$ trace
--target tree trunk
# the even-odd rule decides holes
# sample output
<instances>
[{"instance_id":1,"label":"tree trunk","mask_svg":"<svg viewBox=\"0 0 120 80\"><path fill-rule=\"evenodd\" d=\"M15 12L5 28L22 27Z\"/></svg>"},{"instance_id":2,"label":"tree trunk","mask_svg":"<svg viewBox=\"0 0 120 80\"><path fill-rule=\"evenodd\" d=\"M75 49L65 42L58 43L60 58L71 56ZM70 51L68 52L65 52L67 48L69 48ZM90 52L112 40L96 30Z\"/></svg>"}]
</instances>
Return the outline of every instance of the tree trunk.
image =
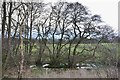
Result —
<instances>
[{"instance_id":1,"label":"tree trunk","mask_svg":"<svg viewBox=\"0 0 120 80\"><path fill-rule=\"evenodd\" d=\"M11 34L11 23L12 11L12 2L10 2L10 8L9 15L8 19L9 17L8 22L9 22L8 27L8 54L10 54L10 50L11 40L10 38Z\"/></svg>"},{"instance_id":2,"label":"tree trunk","mask_svg":"<svg viewBox=\"0 0 120 80\"><path fill-rule=\"evenodd\" d=\"M6 23L6 2L3 2L3 17L2 17L2 55L5 55L5 53L4 53L5 51L4 50L5 49L5 46L4 46L4 31L5 31L5 23ZM3 73L2 76L5 74ZM3 53L4 53L4 54ZM4 64L3 64L4 65ZM3 71L4 72L4 71Z\"/></svg>"},{"instance_id":3,"label":"tree trunk","mask_svg":"<svg viewBox=\"0 0 120 80\"><path fill-rule=\"evenodd\" d=\"M12 11L12 2L10 2L10 6L8 18L8 29L7 27L8 33L8 42L7 40L8 44L8 47L5 61L3 65L3 76L4 74L4 73L7 68L7 64L10 58L11 52L10 47L11 49L10 45L11 47L11 42L10 38L11 34L11 23Z\"/></svg>"},{"instance_id":4,"label":"tree trunk","mask_svg":"<svg viewBox=\"0 0 120 80\"><path fill-rule=\"evenodd\" d=\"M24 26L20 26L20 62L18 63L20 63L18 75L18 79L20 80L22 77L22 75L24 70L23 65L24 67L24 59L23 46L23 41L22 34L23 34L22 30L23 32L22 27Z\"/></svg>"},{"instance_id":5,"label":"tree trunk","mask_svg":"<svg viewBox=\"0 0 120 80\"><path fill-rule=\"evenodd\" d=\"M3 12L2 25L2 49L4 49L4 35L5 29L6 17L6 2L3 2Z\"/></svg>"},{"instance_id":6,"label":"tree trunk","mask_svg":"<svg viewBox=\"0 0 120 80\"><path fill-rule=\"evenodd\" d=\"M31 14L30 21L31 19L30 24L30 45L29 52L29 56L31 56L32 48L32 31L33 19L32 20L33 17L32 12L33 8L33 4L31 10Z\"/></svg>"}]
</instances>

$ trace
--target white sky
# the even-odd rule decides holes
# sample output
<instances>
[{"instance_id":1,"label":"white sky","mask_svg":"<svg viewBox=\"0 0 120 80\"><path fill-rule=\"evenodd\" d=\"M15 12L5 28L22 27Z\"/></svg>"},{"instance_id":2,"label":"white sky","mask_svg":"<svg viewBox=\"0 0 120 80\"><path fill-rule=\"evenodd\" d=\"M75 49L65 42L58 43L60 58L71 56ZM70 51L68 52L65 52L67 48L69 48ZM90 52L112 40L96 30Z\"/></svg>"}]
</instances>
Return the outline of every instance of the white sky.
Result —
<instances>
[{"instance_id":1,"label":"white sky","mask_svg":"<svg viewBox=\"0 0 120 80\"><path fill-rule=\"evenodd\" d=\"M62 1L75 2L79 2L83 4L84 6L88 7L88 8L92 13L93 14L97 14L101 16L103 21L105 21L105 23L111 26L111 28L112 26L116 33L118 30L118 1L120 0L64 0ZM56 2L59 0L42 0L45 2Z\"/></svg>"}]
</instances>

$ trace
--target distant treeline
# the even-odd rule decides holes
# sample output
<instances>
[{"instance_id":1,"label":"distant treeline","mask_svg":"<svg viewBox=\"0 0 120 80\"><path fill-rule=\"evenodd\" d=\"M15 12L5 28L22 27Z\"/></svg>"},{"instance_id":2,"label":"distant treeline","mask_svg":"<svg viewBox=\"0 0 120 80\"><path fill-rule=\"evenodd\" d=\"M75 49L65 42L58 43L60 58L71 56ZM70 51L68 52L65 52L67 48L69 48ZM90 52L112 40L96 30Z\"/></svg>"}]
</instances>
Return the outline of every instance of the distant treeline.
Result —
<instances>
[{"instance_id":1,"label":"distant treeline","mask_svg":"<svg viewBox=\"0 0 120 80\"><path fill-rule=\"evenodd\" d=\"M32 43L36 43L36 42L39 42L44 44L44 43L51 44L53 43L53 40L52 39L40 39L39 41L38 39L33 39L31 40ZM116 37L112 39L111 40L105 39L104 37L100 42L100 43L111 43L111 42L120 43L120 37ZM91 39L85 39L84 41L80 42L85 44L89 44L89 43L98 43L99 39L94 39L94 38L91 38ZM20 40L18 38L14 38L14 40L13 40L13 38L11 38L11 43L13 43L13 44L19 44L20 43ZM30 40L29 39L25 39L24 37L23 42L24 44L27 44L30 43ZM76 44L79 41L79 38L77 38L72 42L72 44ZM66 40L64 39L62 40L62 43L64 44L64 43L68 43L68 45L70 40ZM59 41L60 39L56 39L54 40L54 43L56 43L56 44L59 43ZM5 38L5 41L7 45L7 40L8 40L8 38ZM13 42L13 41L15 41ZM15 42L15 43L14 43Z\"/></svg>"}]
</instances>

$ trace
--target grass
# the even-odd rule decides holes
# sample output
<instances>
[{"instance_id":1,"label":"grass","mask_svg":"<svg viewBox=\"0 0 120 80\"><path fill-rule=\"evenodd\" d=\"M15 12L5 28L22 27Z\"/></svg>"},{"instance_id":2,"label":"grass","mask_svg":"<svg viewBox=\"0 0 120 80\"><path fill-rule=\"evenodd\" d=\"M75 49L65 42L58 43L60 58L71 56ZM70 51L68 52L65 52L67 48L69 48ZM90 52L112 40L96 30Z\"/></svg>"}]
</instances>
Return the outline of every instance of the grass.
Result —
<instances>
[{"instance_id":1,"label":"grass","mask_svg":"<svg viewBox=\"0 0 120 80\"><path fill-rule=\"evenodd\" d=\"M82 75L80 77L95 77L95 76L97 73L93 71L89 72L85 70L63 70L63 71L62 73L60 69L56 71L58 71L57 73L53 71L55 70L50 70L46 71L45 69L37 67L36 69L31 69L27 68L27 72L26 70L25 73L24 77L49 77L47 78L54 77L70 77L70 75L72 75L71 77L78 77L78 75ZM100 43L97 48L95 52L95 58L86 60L85 62L89 63L93 62L97 64L95 65L101 65L101 63L109 62L109 60L111 64L115 61L111 61L115 59L117 53L117 49L119 54L118 54L120 57L120 44L114 43ZM83 53L79 53L80 52L82 51L84 47L88 49L96 48L94 47L98 44L79 44L78 48L76 49L76 53L77 51L79 54L76 56L80 55L82 56L78 56L81 58L79 59L85 58L80 54L83 54L85 56L92 55L93 53L93 51L84 51ZM60 61L64 63L65 62L67 61L68 54L68 50L69 44L66 45L66 46L61 49L60 57ZM35 61L41 56L38 54L39 48L39 44L35 44L35 45L32 50L32 55L33 56L29 57L31 61ZM42 61L46 61L46 62L50 60L49 56L50 54L48 54L48 51L46 47L42 47L45 48L45 52L43 53L42 54ZM76 44L72 44L71 49L71 56L72 56L74 48ZM48 44L47 45L50 49L52 53L52 44ZM102 72L101 75L102 73L104 74L106 73ZM54 56L56 55L52 55L52 54L50 55ZM94 74L90 73L93 72ZM33 63L31 64L36 64L34 63ZM57 74L59 72L61 73ZM63 43L62 45L64 45ZM7 75L9 75L8 73ZM89 75L91 74L91 76ZM11 72L12 74L12 71Z\"/></svg>"},{"instance_id":2,"label":"grass","mask_svg":"<svg viewBox=\"0 0 120 80\"><path fill-rule=\"evenodd\" d=\"M117 52L117 48L119 51L118 52L120 53L118 48L120 48L120 44L119 47L117 43L100 43L98 46L97 45L98 44L79 44L79 45L76 50L76 54L78 55L82 55L87 56L92 55L94 52L94 51L88 51L84 50L81 54L80 52L84 49L83 48L89 49L87 50L95 48L96 46L98 47L96 48L95 53L95 57L96 57L93 61L99 62L103 63L100 61L105 61L107 58L108 55L108 58L112 56L110 55L115 56L114 59L116 56ZM68 52L69 44L67 44L61 49L60 58L62 59L59 59L63 61L61 62L64 62L64 59L66 62L65 58L66 59L68 55ZM44 53L42 53L42 55L43 59L41 60L45 60L48 61L46 59L50 60L49 59L50 55L52 56L56 56L52 54L49 54L49 51L48 50L45 46L41 47L45 49ZM32 52L33 56L31 57L35 57L32 59L36 59L36 55L39 59L38 49L39 51L39 45L37 44L34 45L38 47L33 47ZM71 49L71 55L70 53L71 57L73 55L73 51L76 44L72 44ZM53 48L52 44L47 44L48 47L51 51L53 54ZM55 43L55 48L57 46ZM63 43L62 45L64 45Z\"/></svg>"},{"instance_id":3,"label":"grass","mask_svg":"<svg viewBox=\"0 0 120 80\"><path fill-rule=\"evenodd\" d=\"M104 68L100 68L91 70L79 69L80 70L71 69L73 70L69 69L65 70L59 69L50 69L46 70L44 69L40 69L38 68L33 70L31 69L27 69L24 73L23 78L116 78L117 74L115 66L114 68L110 67L112 68L106 67L102 67ZM10 74L12 75L8 74L8 78L13 78L17 77L17 74L15 74L14 73L13 70L9 70L9 72L13 73L14 75ZM111 74L107 72L106 73L107 69L110 73L112 70L112 74ZM108 75L110 76L107 76Z\"/></svg>"}]
</instances>

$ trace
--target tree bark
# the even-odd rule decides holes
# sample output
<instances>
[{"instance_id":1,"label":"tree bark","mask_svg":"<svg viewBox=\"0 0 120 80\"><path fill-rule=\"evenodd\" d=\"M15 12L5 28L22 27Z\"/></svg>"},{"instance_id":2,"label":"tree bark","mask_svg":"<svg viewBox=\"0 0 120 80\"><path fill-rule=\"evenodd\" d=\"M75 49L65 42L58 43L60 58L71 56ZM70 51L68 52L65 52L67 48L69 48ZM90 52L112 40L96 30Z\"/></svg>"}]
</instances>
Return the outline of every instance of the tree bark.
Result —
<instances>
[{"instance_id":1,"label":"tree bark","mask_svg":"<svg viewBox=\"0 0 120 80\"><path fill-rule=\"evenodd\" d=\"M3 12L2 25L2 49L4 49L4 35L5 29L6 17L6 2L3 2Z\"/></svg>"},{"instance_id":2,"label":"tree bark","mask_svg":"<svg viewBox=\"0 0 120 80\"><path fill-rule=\"evenodd\" d=\"M22 26L20 26L20 57L21 55L20 60L20 64L18 76L18 79L21 79L22 77L23 70L24 60L24 56L23 49L23 45L22 32L23 34L22 30Z\"/></svg>"},{"instance_id":3,"label":"tree bark","mask_svg":"<svg viewBox=\"0 0 120 80\"><path fill-rule=\"evenodd\" d=\"M5 61L3 65L3 76L4 78L4 73L7 68L7 64L10 58L11 52L10 47L11 49L10 45L11 47L11 42L10 38L11 34L11 23L12 11L12 2L9 3L10 5L8 17L8 26L7 31L8 29L8 42L7 40L8 44L8 47ZM3 35L3 37L4 37L4 36Z\"/></svg>"},{"instance_id":4,"label":"tree bark","mask_svg":"<svg viewBox=\"0 0 120 80\"><path fill-rule=\"evenodd\" d=\"M31 56L32 48L32 31L33 19L32 10L33 12L33 5L31 3L32 7L31 10L30 23L30 45L29 52L29 56Z\"/></svg>"}]
</instances>

